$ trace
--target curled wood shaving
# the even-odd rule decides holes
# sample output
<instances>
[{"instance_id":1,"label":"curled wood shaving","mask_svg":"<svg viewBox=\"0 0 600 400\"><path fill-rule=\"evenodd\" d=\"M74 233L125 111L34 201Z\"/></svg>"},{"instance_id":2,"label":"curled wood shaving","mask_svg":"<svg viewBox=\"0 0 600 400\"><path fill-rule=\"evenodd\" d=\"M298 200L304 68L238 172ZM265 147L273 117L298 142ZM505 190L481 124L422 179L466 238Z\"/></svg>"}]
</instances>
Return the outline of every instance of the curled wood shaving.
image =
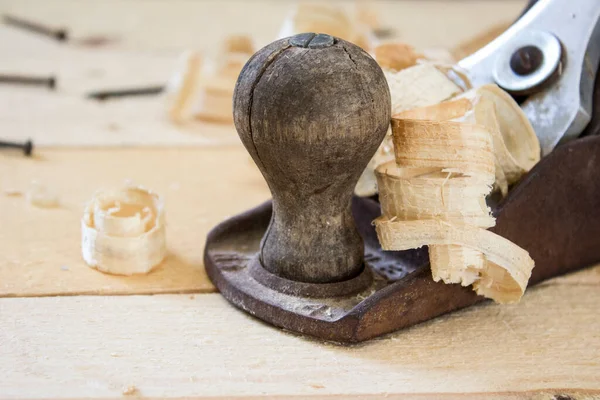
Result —
<instances>
[{"instance_id":1,"label":"curled wood shaving","mask_svg":"<svg viewBox=\"0 0 600 400\"><path fill-rule=\"evenodd\" d=\"M429 245L431 262L432 272L435 281L442 280L447 283L461 283L465 286L472 284L475 291L480 295L490 298L499 303L513 303L519 301L526 288L534 263L527 252L508 240L487 230L461 225L453 225L441 220L391 221L385 217L380 217L376 222L378 236L385 250L404 250ZM467 254L457 254L457 250L468 250Z\"/></svg>"},{"instance_id":2,"label":"curled wood shaving","mask_svg":"<svg viewBox=\"0 0 600 400\"><path fill-rule=\"evenodd\" d=\"M511 96L494 84L488 84L464 93L459 98L469 99L473 107L461 118L466 122L477 123L486 126L492 134L497 167L496 185L501 191L506 196L508 186L516 182L540 160L541 152L539 141L531 124L521 109Z\"/></svg>"},{"instance_id":3,"label":"curled wood shaving","mask_svg":"<svg viewBox=\"0 0 600 400\"><path fill-rule=\"evenodd\" d=\"M494 84L488 84L464 93L449 101L436 105L409 110L395 115L399 121L405 119L467 122L485 126L492 136L495 161L495 187L505 196L508 191L508 186L516 182L540 160L540 148L539 141L530 123L516 102L505 92Z\"/></svg>"},{"instance_id":4,"label":"curled wood shaving","mask_svg":"<svg viewBox=\"0 0 600 400\"><path fill-rule=\"evenodd\" d=\"M198 92L193 118L206 122L225 123L233 123L232 99L237 75L232 74L228 77L213 77L213 79L204 83L202 90Z\"/></svg>"},{"instance_id":5,"label":"curled wood shaving","mask_svg":"<svg viewBox=\"0 0 600 400\"><path fill-rule=\"evenodd\" d=\"M207 68L205 71L205 76L195 104L193 117L198 120L209 122L224 123L233 123L232 99L235 86L238 76L246 62L254 52L254 47L251 40L248 36L238 35L226 40L224 47L215 64L207 64Z\"/></svg>"},{"instance_id":6,"label":"curled wood shaving","mask_svg":"<svg viewBox=\"0 0 600 400\"><path fill-rule=\"evenodd\" d=\"M172 121L179 123L194 119L205 121L221 123L233 123L232 102L233 92L238 75L246 62L255 50L250 37L243 35L235 35L227 37L218 56L203 63L198 52L187 52L181 57L180 66L171 78L168 91L169 115Z\"/></svg>"},{"instance_id":7,"label":"curled wood shaving","mask_svg":"<svg viewBox=\"0 0 600 400\"><path fill-rule=\"evenodd\" d=\"M364 24L361 18L351 16L336 4L328 4L324 2L319 3L300 3L294 10L288 18L286 18L278 36L280 38L292 36L296 34L308 32L325 33L345 40L355 44L369 52L376 40L371 31L370 27Z\"/></svg>"},{"instance_id":8,"label":"curled wood shaving","mask_svg":"<svg viewBox=\"0 0 600 400\"><path fill-rule=\"evenodd\" d=\"M461 88L453 82L441 71L434 64L419 64L412 67L404 69L398 72L384 71L390 89L392 104L392 115L414 108L432 105L448 99L462 92Z\"/></svg>"},{"instance_id":9,"label":"curled wood shaving","mask_svg":"<svg viewBox=\"0 0 600 400\"><path fill-rule=\"evenodd\" d=\"M164 205L158 195L139 187L126 187L118 190L98 192L86 207L81 221L82 233L82 254L85 261L89 266L107 273L122 275L127 275L147 273L162 262L166 254Z\"/></svg>"},{"instance_id":10,"label":"curled wood shaving","mask_svg":"<svg viewBox=\"0 0 600 400\"><path fill-rule=\"evenodd\" d=\"M169 106L169 117L175 122L180 123L186 119L186 114L193 100L195 95L199 89L202 61L200 54L196 52L186 52L180 58L178 68L172 76L169 82L167 91L168 93L167 97Z\"/></svg>"},{"instance_id":11,"label":"curled wood shaving","mask_svg":"<svg viewBox=\"0 0 600 400\"><path fill-rule=\"evenodd\" d=\"M457 85L435 66L431 64L420 64L395 72L383 69L390 89L392 105L392 114L396 114L409 109L437 104L462 92L461 88ZM393 149L391 133L390 131L381 144L360 178L355 188L355 193L359 196L371 196L378 192L374 169L380 165L393 159Z\"/></svg>"},{"instance_id":12,"label":"curled wood shaving","mask_svg":"<svg viewBox=\"0 0 600 400\"><path fill-rule=\"evenodd\" d=\"M418 60L424 58L423 54L418 52L411 46L404 43L393 42L389 43L384 43L377 46L374 50L375 59L380 66L385 69L396 72L407 68L416 65Z\"/></svg>"},{"instance_id":13,"label":"curled wood shaving","mask_svg":"<svg viewBox=\"0 0 600 400\"><path fill-rule=\"evenodd\" d=\"M244 54L251 55L255 52L253 41L249 36L245 35L232 35L225 39L224 47L224 51L226 54L239 53Z\"/></svg>"},{"instance_id":14,"label":"curled wood shaving","mask_svg":"<svg viewBox=\"0 0 600 400\"><path fill-rule=\"evenodd\" d=\"M467 97L453 101L407 111L393 118L392 125L395 160L376 169L383 215L375 221L378 237L384 250L404 250L429 245L432 279L449 283L459 283L465 286L472 284L477 293L501 303L517 302L524 292L534 264L527 252L506 239L486 230L496 223L484 199L497 178L492 128L478 120L464 122L466 115L474 110L474 103ZM462 118L461 122L453 120Z\"/></svg>"}]
</instances>

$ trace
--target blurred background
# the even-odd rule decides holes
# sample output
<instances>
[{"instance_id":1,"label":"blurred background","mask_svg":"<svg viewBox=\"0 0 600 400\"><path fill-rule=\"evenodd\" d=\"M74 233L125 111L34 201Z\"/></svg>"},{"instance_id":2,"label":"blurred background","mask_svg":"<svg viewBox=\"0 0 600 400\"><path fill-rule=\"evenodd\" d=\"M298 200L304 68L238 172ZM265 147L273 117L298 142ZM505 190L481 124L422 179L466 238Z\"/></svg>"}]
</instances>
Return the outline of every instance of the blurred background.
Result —
<instances>
[{"instance_id":1,"label":"blurred background","mask_svg":"<svg viewBox=\"0 0 600 400\"><path fill-rule=\"evenodd\" d=\"M238 141L229 124L217 123L219 118L205 118L198 123L189 124L189 116L179 115L170 119L180 122L176 127L165 118L177 97L186 67L184 58L192 52L196 54L201 77L209 80L222 65L228 38L240 34L251 42L248 54L286 33L293 33L290 22L301 7L308 7L302 18L306 21L330 8L350 24L349 33L365 40L371 53L378 43L393 41L408 44L427 56L447 62L461 58L500 33L520 14L526 2L522 0L418 0L374 1L362 0L306 2L265 0L105 0L0 0L0 12L5 18L0 27L0 74L55 78L55 91L12 85L0 85L0 116L3 140L21 140L31 137L37 146L136 145L165 145L231 143ZM172 90L155 90L156 93L97 104L89 99L91 94L108 90L166 88L168 81ZM45 29L64 32L67 40L60 41L6 22L9 17L41 25ZM234 67L229 73L232 77L226 85L233 86L237 72ZM210 129L202 124L211 122ZM241 66L245 60L238 57ZM326 30L319 24L315 28Z\"/></svg>"}]
</instances>

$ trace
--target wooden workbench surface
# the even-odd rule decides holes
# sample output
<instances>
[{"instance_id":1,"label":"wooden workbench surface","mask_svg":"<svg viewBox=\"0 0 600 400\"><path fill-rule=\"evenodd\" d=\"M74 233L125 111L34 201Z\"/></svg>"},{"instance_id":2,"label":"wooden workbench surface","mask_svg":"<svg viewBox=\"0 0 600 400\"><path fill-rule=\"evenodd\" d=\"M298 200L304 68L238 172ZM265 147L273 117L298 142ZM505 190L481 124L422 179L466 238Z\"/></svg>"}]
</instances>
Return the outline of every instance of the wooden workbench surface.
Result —
<instances>
[{"instance_id":1,"label":"wooden workbench surface","mask_svg":"<svg viewBox=\"0 0 600 400\"><path fill-rule=\"evenodd\" d=\"M98 49L57 43L0 26L1 72L58 73L60 89L56 94L30 88L0 87L0 138L33 138L43 145L32 160L0 152L0 398L79 398L114 399L126 396L136 398L165 398L464 399L567 399L600 398L600 267L594 267L532 287L518 305L504 306L485 303L349 349L301 337L275 329L231 307L214 289L203 271L202 248L207 230L222 219L253 206L270 197L264 181L237 140L233 127L208 125L174 127L164 120L162 98L118 101L104 106L85 102L82 94L91 89L159 83L166 79L178 54L189 47L213 54L226 33L251 33L259 46L273 39L292 3L280 1L92 0L0 0L0 11L70 27L75 40L103 34L118 40ZM79 221L83 205L96 189L118 185L127 179L154 189L166 197L169 258L158 270L145 277L125 278L104 275L88 268L79 257ZM498 23L509 21L518 14L525 1L416 1L386 1L380 4L385 25L392 25L402 39L419 47L451 47ZM33 179L56 191L62 204L56 209L36 209L22 196L5 196L5 189L26 192Z\"/></svg>"}]
</instances>

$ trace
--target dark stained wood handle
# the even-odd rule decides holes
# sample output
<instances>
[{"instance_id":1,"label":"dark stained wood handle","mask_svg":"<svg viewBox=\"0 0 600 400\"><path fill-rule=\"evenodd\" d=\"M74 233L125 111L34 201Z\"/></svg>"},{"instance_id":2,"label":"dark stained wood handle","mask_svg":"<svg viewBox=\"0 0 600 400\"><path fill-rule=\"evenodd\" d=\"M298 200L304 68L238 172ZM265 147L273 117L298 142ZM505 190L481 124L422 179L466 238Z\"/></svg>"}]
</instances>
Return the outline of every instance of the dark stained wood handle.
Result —
<instances>
[{"instance_id":1,"label":"dark stained wood handle","mask_svg":"<svg viewBox=\"0 0 600 400\"><path fill-rule=\"evenodd\" d=\"M385 136L390 121L391 105L389 90L382 70L370 56L357 46L343 40L322 34L305 33L274 42L257 52L248 62L239 76L234 95L234 119L240 138L265 177L273 196L273 216L261 244L260 262L265 269L281 277L299 282L322 283L340 282L357 276L363 269L363 244L351 213L351 197L357 180Z\"/></svg>"}]
</instances>

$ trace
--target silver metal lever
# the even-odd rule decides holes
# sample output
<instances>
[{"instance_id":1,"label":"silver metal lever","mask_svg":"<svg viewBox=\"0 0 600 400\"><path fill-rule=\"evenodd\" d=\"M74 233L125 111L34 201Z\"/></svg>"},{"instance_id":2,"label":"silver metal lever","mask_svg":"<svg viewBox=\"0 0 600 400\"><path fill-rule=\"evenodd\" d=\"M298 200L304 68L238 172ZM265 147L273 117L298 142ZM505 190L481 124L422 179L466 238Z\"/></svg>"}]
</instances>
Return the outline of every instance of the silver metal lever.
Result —
<instances>
[{"instance_id":1,"label":"silver metal lever","mask_svg":"<svg viewBox=\"0 0 600 400\"><path fill-rule=\"evenodd\" d=\"M475 53L459 62L459 66L467 71L474 86L490 83L495 83L516 95L526 94L530 95L522 105L523 110L529 119L540 141L543 156L553 150L558 144L578 137L591 119L593 86L600 59L600 0L540 0L499 37ZM538 49L542 59L538 59Z\"/></svg>"}]
</instances>

